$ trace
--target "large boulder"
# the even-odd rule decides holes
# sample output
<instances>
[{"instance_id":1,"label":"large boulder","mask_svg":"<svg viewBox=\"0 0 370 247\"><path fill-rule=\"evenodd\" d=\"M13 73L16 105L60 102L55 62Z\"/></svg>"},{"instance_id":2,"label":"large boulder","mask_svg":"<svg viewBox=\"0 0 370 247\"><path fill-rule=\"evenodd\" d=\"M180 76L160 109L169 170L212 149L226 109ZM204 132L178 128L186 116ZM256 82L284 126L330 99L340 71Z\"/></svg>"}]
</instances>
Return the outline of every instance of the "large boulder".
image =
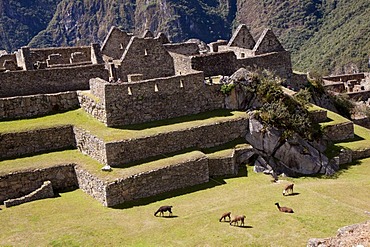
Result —
<instances>
[{"instance_id":1,"label":"large boulder","mask_svg":"<svg viewBox=\"0 0 370 247\"><path fill-rule=\"evenodd\" d=\"M265 127L259 120L255 112L249 112L249 127L245 138L247 142L253 146L255 153L259 155L255 163L255 171L273 171L279 174L284 173L289 176L320 174L332 175L338 168L338 167L329 162L328 158L323 153L316 143L309 142L296 134L288 138L282 138L283 131L275 128Z\"/></svg>"},{"instance_id":2,"label":"large boulder","mask_svg":"<svg viewBox=\"0 0 370 247\"><path fill-rule=\"evenodd\" d=\"M225 100L225 104L227 109L235 109L239 110L252 109L256 108L260 105L257 99L256 95L257 81L253 72L244 68L241 68L234 73L234 74L229 77L223 78L223 84L233 85L233 88L230 93L226 96Z\"/></svg>"}]
</instances>

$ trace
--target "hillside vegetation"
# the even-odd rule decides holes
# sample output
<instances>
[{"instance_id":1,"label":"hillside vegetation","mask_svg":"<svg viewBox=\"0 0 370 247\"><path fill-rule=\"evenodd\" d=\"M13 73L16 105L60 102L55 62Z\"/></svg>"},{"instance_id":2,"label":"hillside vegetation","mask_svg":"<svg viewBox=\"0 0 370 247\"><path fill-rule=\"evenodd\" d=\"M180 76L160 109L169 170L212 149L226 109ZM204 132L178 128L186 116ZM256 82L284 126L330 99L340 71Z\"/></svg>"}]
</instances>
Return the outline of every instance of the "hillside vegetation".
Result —
<instances>
[{"instance_id":1,"label":"hillside vegetation","mask_svg":"<svg viewBox=\"0 0 370 247\"><path fill-rule=\"evenodd\" d=\"M286 49L291 50L294 68L303 72L314 70L325 74L364 71L368 71L368 62L370 46L370 23L367 18L370 14L370 2L366 0L291 0L287 1L277 0L155 0L56 0L28 1L0 0L0 49L11 51L28 44L34 47L87 45L93 42L101 43L112 25L120 27L124 31L140 34L146 29L150 29L154 33L163 32L174 42L182 41L192 38L197 38L207 42L214 41L218 39L229 39L232 31L239 23L246 23L250 28L253 36L257 39L264 28L269 27L275 32Z\"/></svg>"}]
</instances>

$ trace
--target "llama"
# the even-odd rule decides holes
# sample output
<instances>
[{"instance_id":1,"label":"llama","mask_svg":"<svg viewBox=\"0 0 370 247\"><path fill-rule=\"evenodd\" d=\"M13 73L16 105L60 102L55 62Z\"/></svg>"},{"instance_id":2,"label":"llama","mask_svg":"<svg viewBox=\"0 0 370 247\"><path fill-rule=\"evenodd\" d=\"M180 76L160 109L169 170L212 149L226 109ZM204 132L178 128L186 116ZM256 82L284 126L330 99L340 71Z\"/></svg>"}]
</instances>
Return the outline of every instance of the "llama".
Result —
<instances>
[{"instance_id":1,"label":"llama","mask_svg":"<svg viewBox=\"0 0 370 247\"><path fill-rule=\"evenodd\" d=\"M279 203L275 203L275 204L279 210L280 212L289 213L294 213L293 209L286 207L280 207Z\"/></svg>"},{"instance_id":2,"label":"llama","mask_svg":"<svg viewBox=\"0 0 370 247\"><path fill-rule=\"evenodd\" d=\"M233 222L235 226L235 222L239 227L239 223L237 222L241 221L241 226L244 226L244 219L247 217L244 215L238 215L240 216L236 216L230 221L230 225L232 225Z\"/></svg>"},{"instance_id":3,"label":"llama","mask_svg":"<svg viewBox=\"0 0 370 247\"><path fill-rule=\"evenodd\" d=\"M223 221L222 220L223 218L225 222L226 221L226 217L228 217L230 222L231 218L231 212L227 212L223 214L222 213L221 219L220 217L219 222Z\"/></svg>"},{"instance_id":4,"label":"llama","mask_svg":"<svg viewBox=\"0 0 370 247\"><path fill-rule=\"evenodd\" d=\"M169 212L169 216L172 215L172 209L171 211L172 206L161 206L154 214L154 216L157 216L158 213L160 213L160 215L164 216L164 212L168 211Z\"/></svg>"},{"instance_id":5,"label":"llama","mask_svg":"<svg viewBox=\"0 0 370 247\"><path fill-rule=\"evenodd\" d=\"M291 184L286 185L283 191L283 194L284 196L288 194L289 190L291 193L289 194L293 194L293 190L294 184L293 183Z\"/></svg>"}]
</instances>

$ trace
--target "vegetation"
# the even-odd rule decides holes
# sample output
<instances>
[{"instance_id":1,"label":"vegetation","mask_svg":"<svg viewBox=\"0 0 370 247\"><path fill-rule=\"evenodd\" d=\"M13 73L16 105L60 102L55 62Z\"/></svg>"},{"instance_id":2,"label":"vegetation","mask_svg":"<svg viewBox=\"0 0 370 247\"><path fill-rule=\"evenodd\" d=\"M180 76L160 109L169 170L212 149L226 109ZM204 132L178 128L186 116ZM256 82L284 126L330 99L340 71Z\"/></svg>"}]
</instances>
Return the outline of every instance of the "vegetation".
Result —
<instances>
[{"instance_id":1,"label":"vegetation","mask_svg":"<svg viewBox=\"0 0 370 247\"><path fill-rule=\"evenodd\" d=\"M271 126L285 130L284 136L290 136L293 132L299 133L304 137L310 140L317 138L321 135L320 129L313 125L309 115L310 98L311 96L308 90L301 90L292 96L285 94L282 89L278 80L268 76L261 76L257 85L256 94L263 106L259 110L259 116L265 126Z\"/></svg>"},{"instance_id":2,"label":"vegetation","mask_svg":"<svg viewBox=\"0 0 370 247\"><path fill-rule=\"evenodd\" d=\"M237 177L212 179L209 183L130 203L123 204L114 208L106 208L94 199L80 190L63 193L59 197L37 201L10 208L1 207L0 238L0 246L173 246L306 246L308 238L321 238L335 235L338 228L368 220L368 216L364 213L370 203L368 195L370 168L370 159L364 159L354 166L346 167L336 179L325 179L314 177L299 178L289 181L295 183L295 191L298 195L286 197L281 196L283 184L270 183L270 176L252 173L252 167L248 166L246 172L243 168ZM228 223L218 222L219 216L228 210L235 214L246 214L245 227L232 227ZM172 205L174 218L154 217L153 213L162 205ZM293 208L296 213L289 215L281 213L275 207L274 202Z\"/></svg>"},{"instance_id":3,"label":"vegetation","mask_svg":"<svg viewBox=\"0 0 370 247\"><path fill-rule=\"evenodd\" d=\"M61 0L33 0L29 1L9 0L6 1L0 0L0 29L1 33L0 38L0 50L4 49L10 52L28 44L29 41L42 30L46 28L53 16L55 12L57 5Z\"/></svg>"},{"instance_id":4,"label":"vegetation","mask_svg":"<svg viewBox=\"0 0 370 247\"><path fill-rule=\"evenodd\" d=\"M112 24L126 31L140 33L146 28L150 28L154 33L163 32L173 41L183 41L190 38L198 38L208 43L220 39L229 39L232 30L239 23L247 23L256 39L265 27L273 28L285 48L292 51L293 66L297 69L303 71L317 70L325 74L332 72L340 73L354 71L369 71L368 64L370 45L368 33L370 29L370 25L367 20L370 13L370 4L368 0L346 0L326 1L316 0L312 1L302 0L279 1L275 0L251 1L242 0L227 2L223 1L195 0L188 1L182 0L167 0L160 4L155 0L148 1L126 0L118 2L114 0L103 1L81 0L77 1L57 0L28 1L0 0L0 30L5 34L0 37L0 49L12 51L24 45L37 46L58 46L87 45L93 42L102 42Z\"/></svg>"}]
</instances>

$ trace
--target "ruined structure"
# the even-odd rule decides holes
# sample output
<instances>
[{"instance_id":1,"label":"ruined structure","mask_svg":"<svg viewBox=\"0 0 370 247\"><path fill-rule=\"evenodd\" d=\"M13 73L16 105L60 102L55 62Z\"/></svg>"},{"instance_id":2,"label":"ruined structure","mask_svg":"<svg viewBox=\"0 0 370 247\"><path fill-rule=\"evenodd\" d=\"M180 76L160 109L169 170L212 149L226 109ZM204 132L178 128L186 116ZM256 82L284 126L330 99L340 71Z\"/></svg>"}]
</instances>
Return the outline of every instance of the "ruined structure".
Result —
<instances>
[{"instance_id":1,"label":"ruined structure","mask_svg":"<svg viewBox=\"0 0 370 247\"><path fill-rule=\"evenodd\" d=\"M200 51L196 43L170 43L162 33L155 37L147 30L141 38L112 27L101 47L96 44L85 47L74 47L34 49L23 47L13 54L0 54L0 120L35 117L81 107L85 112L106 125L101 132L109 132L108 127L121 127L120 136L110 139L78 125L67 125L5 133L1 133L0 160L69 148L76 148L102 165L108 165L116 169L126 169L123 176L106 180L103 170L92 171L80 164L66 164L34 171L21 171L0 175L0 202L24 196L41 187L44 181L51 181L53 189L81 188L106 206L110 206L184 187L207 182L210 176L236 175L239 164L246 161L253 153L249 145L231 148L229 153L219 156L206 154L198 150L219 146L246 136L247 116L244 112L230 112L211 121L201 120L191 121L185 126L173 124L170 128L152 133L141 130L134 136L125 136L126 125L139 124L208 112L215 110L226 109L225 96L220 90L221 84L209 80L216 76L229 76L242 66L270 70L287 82L293 75L289 52L285 51L271 30L265 30L256 42L245 25L240 25L230 41L219 41L209 44L210 52ZM145 159L159 160L168 155L165 162L146 163Z\"/></svg>"}]
</instances>

